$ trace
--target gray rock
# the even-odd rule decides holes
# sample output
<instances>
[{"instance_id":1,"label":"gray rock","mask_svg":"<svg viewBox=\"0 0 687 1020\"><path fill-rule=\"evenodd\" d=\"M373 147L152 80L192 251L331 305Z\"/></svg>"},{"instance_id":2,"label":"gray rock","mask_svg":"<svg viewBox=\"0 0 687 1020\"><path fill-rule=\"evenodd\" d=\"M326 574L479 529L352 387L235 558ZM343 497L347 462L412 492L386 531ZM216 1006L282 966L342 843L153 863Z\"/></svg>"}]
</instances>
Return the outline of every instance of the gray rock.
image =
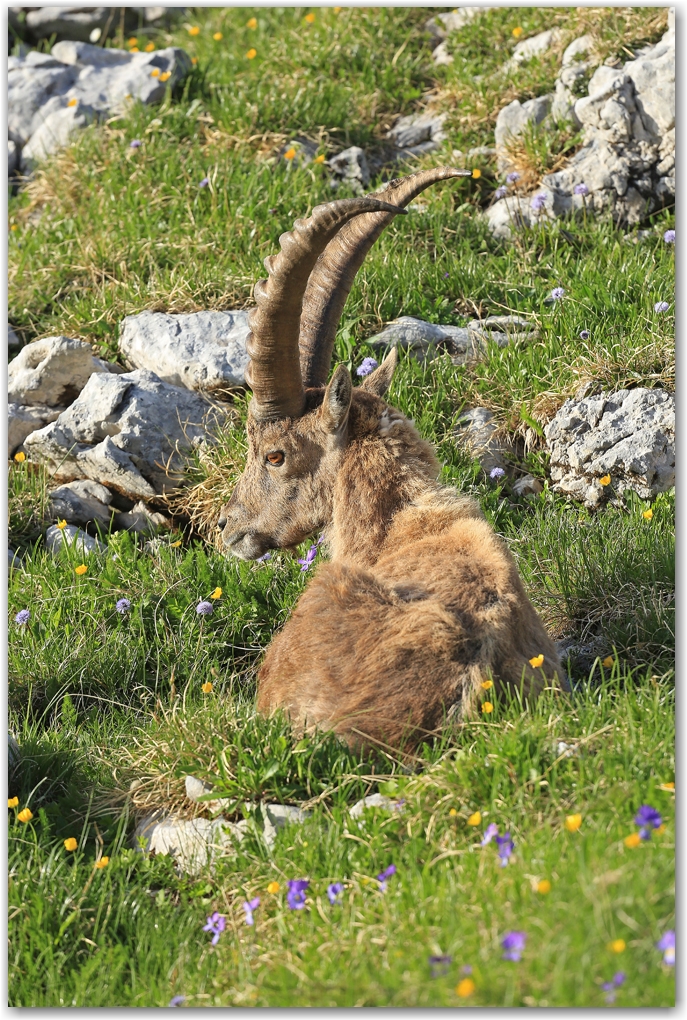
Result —
<instances>
[{"instance_id":1,"label":"gray rock","mask_svg":"<svg viewBox=\"0 0 687 1020\"><path fill-rule=\"evenodd\" d=\"M90 523L97 523L107 531L110 524L113 512L110 506L113 497L107 488L92 480L82 480L58 487L50 492L49 512L51 516L75 525L86 525Z\"/></svg>"},{"instance_id":2,"label":"gray rock","mask_svg":"<svg viewBox=\"0 0 687 1020\"><path fill-rule=\"evenodd\" d=\"M174 488L183 477L184 455L195 442L210 439L210 426L223 420L224 412L211 406L198 395L161 381L154 373L141 369L121 375L106 373L93 374L77 399L57 420L27 437L24 446L30 460L48 463L56 481L69 482L78 479L93 479L135 501L148 499Z\"/></svg>"},{"instance_id":3,"label":"gray rock","mask_svg":"<svg viewBox=\"0 0 687 1020\"><path fill-rule=\"evenodd\" d=\"M387 137L396 147L399 158L421 155L438 149L446 137L443 127L447 114L422 113L400 117L388 133Z\"/></svg>"},{"instance_id":4,"label":"gray rock","mask_svg":"<svg viewBox=\"0 0 687 1020\"><path fill-rule=\"evenodd\" d=\"M342 182L352 185L355 190L360 193L370 184L370 172L364 150L358 146L353 146L328 159L328 164L335 176L331 186L337 188Z\"/></svg>"},{"instance_id":5,"label":"gray rock","mask_svg":"<svg viewBox=\"0 0 687 1020\"><path fill-rule=\"evenodd\" d=\"M10 139L8 139L8 176L10 176L17 170L19 163L19 152L16 143Z\"/></svg>"},{"instance_id":6,"label":"gray rock","mask_svg":"<svg viewBox=\"0 0 687 1020\"><path fill-rule=\"evenodd\" d=\"M366 810L377 808L391 812L394 803L390 797L377 793L368 796L359 800L350 808L349 813L350 817L354 819L362 818Z\"/></svg>"},{"instance_id":7,"label":"gray rock","mask_svg":"<svg viewBox=\"0 0 687 1020\"><path fill-rule=\"evenodd\" d=\"M92 537L76 526L68 525L62 528L53 525L47 529L45 537L46 546L53 555L57 556L63 548L73 546L77 555L87 558L93 553L104 552L107 548L103 543Z\"/></svg>"},{"instance_id":8,"label":"gray rock","mask_svg":"<svg viewBox=\"0 0 687 1020\"><path fill-rule=\"evenodd\" d=\"M24 347L8 366L8 395L10 402L25 405L45 404L54 407L61 407L70 403L78 396L92 374L103 372L102 363L94 358L90 345L78 340L57 336L34 341Z\"/></svg>"},{"instance_id":9,"label":"gray rock","mask_svg":"<svg viewBox=\"0 0 687 1020\"><path fill-rule=\"evenodd\" d=\"M161 810L143 819L136 827L133 838L133 846L141 852L151 852L172 856L181 871L194 874L215 863L220 857L231 853L242 840L251 823L246 819L233 824L221 818L213 820L202 818L186 820L174 815L165 815Z\"/></svg>"},{"instance_id":10,"label":"gray rock","mask_svg":"<svg viewBox=\"0 0 687 1020\"><path fill-rule=\"evenodd\" d=\"M520 498L537 495L543 492L544 487L541 481L530 474L526 474L515 481L511 487L511 492L515 497Z\"/></svg>"},{"instance_id":11,"label":"gray rock","mask_svg":"<svg viewBox=\"0 0 687 1020\"><path fill-rule=\"evenodd\" d=\"M120 530L132 531L139 534L153 536L162 529L171 528L171 520L160 513L149 510L144 502L140 501L134 505L131 511L118 513L115 517L115 527Z\"/></svg>"},{"instance_id":12,"label":"gray rock","mask_svg":"<svg viewBox=\"0 0 687 1020\"><path fill-rule=\"evenodd\" d=\"M562 61L562 65L564 68L572 66L580 62L578 58L592 53L594 49L594 40L591 35L586 34L572 41L566 48L563 54Z\"/></svg>"},{"instance_id":13,"label":"gray rock","mask_svg":"<svg viewBox=\"0 0 687 1020\"><path fill-rule=\"evenodd\" d=\"M432 61L437 66L445 66L453 64L453 57L449 51L447 42L440 42L438 46L435 47L432 53Z\"/></svg>"},{"instance_id":14,"label":"gray rock","mask_svg":"<svg viewBox=\"0 0 687 1020\"><path fill-rule=\"evenodd\" d=\"M8 766L10 770L14 769L18 764L20 759L20 748L18 743L12 733L8 731Z\"/></svg>"},{"instance_id":15,"label":"gray rock","mask_svg":"<svg viewBox=\"0 0 687 1020\"><path fill-rule=\"evenodd\" d=\"M529 125L539 125L549 114L551 107L553 96L548 94L522 103L518 100L514 100L500 111L497 117L495 129L495 143L499 158L500 165L504 168L510 164L506 150L508 143L521 135Z\"/></svg>"},{"instance_id":16,"label":"gray rock","mask_svg":"<svg viewBox=\"0 0 687 1020\"><path fill-rule=\"evenodd\" d=\"M516 195L511 195L494 202L485 212L490 232L496 239L510 239L513 233L528 227L534 222L534 216L531 206L531 199Z\"/></svg>"},{"instance_id":17,"label":"gray rock","mask_svg":"<svg viewBox=\"0 0 687 1020\"><path fill-rule=\"evenodd\" d=\"M533 339L538 335L538 331L534 323L529 320L512 315L490 316L483 320L470 320L467 328L471 344L475 350L483 351L488 340L495 343L500 347L506 347L509 343Z\"/></svg>"},{"instance_id":18,"label":"gray rock","mask_svg":"<svg viewBox=\"0 0 687 1020\"><path fill-rule=\"evenodd\" d=\"M8 323L7 339L8 347L16 346L20 346L21 342L14 329Z\"/></svg>"},{"instance_id":19,"label":"gray rock","mask_svg":"<svg viewBox=\"0 0 687 1020\"><path fill-rule=\"evenodd\" d=\"M311 811L304 811L296 806L273 804L262 804L262 815L264 824L263 835L265 842L269 848L273 847L278 833L286 826L290 824L301 824L311 815Z\"/></svg>"},{"instance_id":20,"label":"gray rock","mask_svg":"<svg viewBox=\"0 0 687 1020\"><path fill-rule=\"evenodd\" d=\"M534 36L522 40L516 44L511 57L506 66L509 70L546 53L557 44L561 36L561 31L555 28L541 32Z\"/></svg>"},{"instance_id":21,"label":"gray rock","mask_svg":"<svg viewBox=\"0 0 687 1020\"><path fill-rule=\"evenodd\" d=\"M41 125L33 130L30 138L21 153L21 164L23 172L30 172L38 162L62 148L66 147L73 138L85 127L94 121L96 115L94 109L79 102L73 106L65 106L62 98L54 97L41 108L39 115L43 117Z\"/></svg>"},{"instance_id":22,"label":"gray rock","mask_svg":"<svg viewBox=\"0 0 687 1020\"><path fill-rule=\"evenodd\" d=\"M315 158L317 154L318 146L305 136L300 136L283 144L278 153L278 159L282 160L292 168L305 166L311 163ZM293 150L296 154L287 158L285 154Z\"/></svg>"},{"instance_id":23,"label":"gray rock","mask_svg":"<svg viewBox=\"0 0 687 1020\"><path fill-rule=\"evenodd\" d=\"M481 347L475 345L467 329L450 325L435 325L410 316L402 316L387 325L383 331L366 341L374 350L382 352L394 347L412 351L414 357L421 361L428 361L447 352L457 365L480 357Z\"/></svg>"},{"instance_id":24,"label":"gray rock","mask_svg":"<svg viewBox=\"0 0 687 1020\"><path fill-rule=\"evenodd\" d=\"M201 797L211 792L213 788L211 784L205 782L191 775L185 776L185 786L186 796L194 802L198 802Z\"/></svg>"},{"instance_id":25,"label":"gray rock","mask_svg":"<svg viewBox=\"0 0 687 1020\"><path fill-rule=\"evenodd\" d=\"M20 147L30 139L32 122L38 110L51 98L56 95L63 96L73 85L78 75L77 69L66 65L44 54L29 53L25 58L9 58L8 91L7 95L8 109L8 137Z\"/></svg>"},{"instance_id":26,"label":"gray rock","mask_svg":"<svg viewBox=\"0 0 687 1020\"><path fill-rule=\"evenodd\" d=\"M591 507L599 506L612 495L630 489L646 500L675 485L675 397L664 390L637 388L566 401L544 431L550 455L550 471L555 490L570 495ZM601 486L598 480L605 475L611 475L611 485Z\"/></svg>"},{"instance_id":27,"label":"gray rock","mask_svg":"<svg viewBox=\"0 0 687 1020\"><path fill-rule=\"evenodd\" d=\"M84 8L40 7L27 10L25 26L35 39L49 38L54 35L59 39L67 39L88 41L95 29L100 29L101 34L113 34L119 28L121 13L125 14L125 32L132 29L139 23L137 18L128 8L98 7Z\"/></svg>"},{"instance_id":28,"label":"gray rock","mask_svg":"<svg viewBox=\"0 0 687 1020\"><path fill-rule=\"evenodd\" d=\"M64 409L60 407L54 408L43 405L32 405L28 406L15 403L8 403L8 456L11 457L22 444L28 435L55 420Z\"/></svg>"},{"instance_id":29,"label":"gray rock","mask_svg":"<svg viewBox=\"0 0 687 1020\"><path fill-rule=\"evenodd\" d=\"M435 64L439 65L453 62L445 41L450 33L458 30L475 18L488 11L495 9L491 6L472 6L470 7L459 7L449 12L432 17L424 25L430 36L430 44L433 51L432 57Z\"/></svg>"},{"instance_id":30,"label":"gray rock","mask_svg":"<svg viewBox=\"0 0 687 1020\"><path fill-rule=\"evenodd\" d=\"M483 471L488 474L495 468L500 468L505 471L507 467L507 458L512 452L511 445L497 437L497 427L494 421L492 412L482 406L470 410L461 415L454 431L454 436L458 443L464 447L472 457L479 461Z\"/></svg>"},{"instance_id":31,"label":"gray rock","mask_svg":"<svg viewBox=\"0 0 687 1020\"><path fill-rule=\"evenodd\" d=\"M144 312L124 318L120 328L119 347L128 364L136 368L152 370L162 380L176 386L213 393L246 385L244 375L248 360L246 341L249 333L248 311L207 311L176 315L164 313Z\"/></svg>"},{"instance_id":32,"label":"gray rock","mask_svg":"<svg viewBox=\"0 0 687 1020\"><path fill-rule=\"evenodd\" d=\"M8 577L14 569L22 569L22 560L19 554L10 548L8 550Z\"/></svg>"}]
</instances>

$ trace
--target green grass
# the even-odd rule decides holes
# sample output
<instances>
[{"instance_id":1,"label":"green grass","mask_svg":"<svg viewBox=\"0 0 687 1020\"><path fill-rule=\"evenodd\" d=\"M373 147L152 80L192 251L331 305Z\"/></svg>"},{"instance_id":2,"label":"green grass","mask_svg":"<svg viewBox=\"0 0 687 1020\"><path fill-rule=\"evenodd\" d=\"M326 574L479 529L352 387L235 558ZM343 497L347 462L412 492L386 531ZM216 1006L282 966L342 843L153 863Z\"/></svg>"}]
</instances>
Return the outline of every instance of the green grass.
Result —
<instances>
[{"instance_id":1,"label":"green grass","mask_svg":"<svg viewBox=\"0 0 687 1020\"><path fill-rule=\"evenodd\" d=\"M237 400L233 427L188 467L193 490L179 498L174 531L151 545L119 532L80 578L68 549L55 560L43 546L49 478L26 463L9 465L10 542L25 558L9 582L9 718L22 748L21 767L9 775L9 793L35 815L24 825L9 811L9 1002L26 1006L164 1006L178 993L192 1006L313 1006L604 1006L603 982L625 970L618 1006L672 1006L675 977L653 945L673 923L673 796L659 787L674 780L674 493L656 498L651 522L641 516L649 504L628 495L594 514L550 492L516 502L508 485L490 484L452 437L462 409L486 404L515 443L515 464L547 481L540 428L579 385L674 387L674 318L652 310L674 293L674 251L661 240L672 210L651 217L652 236L635 245L606 219L562 220L525 232L511 244L493 240L478 215L499 182L492 162L484 160L481 178L434 187L380 238L355 281L337 337L337 357L353 368L370 350L365 340L399 313L462 325L475 315L519 311L538 326L535 340L489 349L483 362L458 369L445 357L425 365L402 356L389 396L437 447L444 481L474 495L517 559L528 593L552 633L599 650L592 669L571 659L573 693L526 705L496 702L493 714L448 730L411 760L355 757L330 736L294 738L283 719L260 720L253 707L255 673L263 650L309 580L286 553L260 565L227 560L204 537L242 466L246 400ZM550 90L566 42L591 30L601 57L661 36L666 13L653 8L504 8L487 13L449 40L453 66L434 67L423 28L432 8L318 9L310 27L301 8L192 10L188 24L154 37L157 45L181 45L198 60L190 79L162 104L88 130L9 199L9 318L24 341L59 333L83 338L114 359L120 318L145 308L174 311L245 306L281 231L332 194L325 166L290 167L275 156L293 137L307 135L328 155L352 143L378 153L393 117L432 104L450 113L445 148L406 169L463 161L452 152L490 143L499 107ZM134 821L153 806L172 806L188 815L185 775L205 777L240 817L245 801L310 804L309 821L281 833L272 853L261 842L259 815L237 853L195 876L179 875L168 858L141 855L130 845ZM556 24L566 31L554 54L504 73L517 25L526 36ZM571 135L558 126L530 138L520 156L536 176L558 161ZM402 812L373 813L360 829L346 818L348 804L379 789L404 802ZM623 845L642 802L661 810L667 830L634 850ZM515 854L506 869L479 836L491 820L514 836ZM509 929L528 933L521 963L502 961L500 940ZM284 882L303 876L311 882L306 910L288 910ZM215 909L228 923L216 950L201 927ZM472 965L476 991L466 1000L454 992L464 965ZM243 900L261 896L254 929L243 924ZM447 975L432 978L427 957L452 956ZM202 620L194 607L221 586L213 615ZM375 876L392 861L399 870L381 895ZM330 907L325 887L344 881L343 905ZM565 831L566 815L583 815L579 832ZM566 288L563 302L545 303L554 285ZM13 615L28 606L32 620L20 628ZM123 595L133 603L126 617L113 608ZM627 944L618 957L606 947L616 938ZM541 878L553 884L548 896L534 891ZM483 815L477 831L466 823L476 809Z\"/></svg>"}]
</instances>

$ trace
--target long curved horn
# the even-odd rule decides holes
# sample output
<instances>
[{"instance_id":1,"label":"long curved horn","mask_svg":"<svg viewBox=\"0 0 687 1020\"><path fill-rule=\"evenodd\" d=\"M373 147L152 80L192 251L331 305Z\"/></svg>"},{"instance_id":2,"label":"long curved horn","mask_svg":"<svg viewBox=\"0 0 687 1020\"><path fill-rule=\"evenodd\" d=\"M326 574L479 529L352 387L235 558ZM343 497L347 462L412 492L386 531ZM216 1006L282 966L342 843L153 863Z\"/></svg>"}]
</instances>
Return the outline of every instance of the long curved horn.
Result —
<instances>
[{"instance_id":1,"label":"long curved horn","mask_svg":"<svg viewBox=\"0 0 687 1020\"><path fill-rule=\"evenodd\" d=\"M329 243L312 271L304 293L300 323L300 363L303 382L306 387L322 386L326 384L330 368L336 333L343 309L357 272L372 245L392 218L388 212L369 212L344 225ZM437 167L395 180L369 198L380 197L402 208L431 184L446 179L472 175L471 171L445 167Z\"/></svg>"},{"instance_id":2,"label":"long curved horn","mask_svg":"<svg viewBox=\"0 0 687 1020\"><path fill-rule=\"evenodd\" d=\"M250 312L247 351L250 359L244 375L253 392L251 411L253 417L261 420L300 416L304 410L305 396L299 361L299 330L304 291L315 262L332 238L353 218L362 214L383 215L388 218L405 211L377 198L363 197L355 199L341 200L316 206L309 218L296 220L292 230L280 236L280 253L263 260L269 277L255 283L254 294L257 307Z\"/></svg>"}]
</instances>

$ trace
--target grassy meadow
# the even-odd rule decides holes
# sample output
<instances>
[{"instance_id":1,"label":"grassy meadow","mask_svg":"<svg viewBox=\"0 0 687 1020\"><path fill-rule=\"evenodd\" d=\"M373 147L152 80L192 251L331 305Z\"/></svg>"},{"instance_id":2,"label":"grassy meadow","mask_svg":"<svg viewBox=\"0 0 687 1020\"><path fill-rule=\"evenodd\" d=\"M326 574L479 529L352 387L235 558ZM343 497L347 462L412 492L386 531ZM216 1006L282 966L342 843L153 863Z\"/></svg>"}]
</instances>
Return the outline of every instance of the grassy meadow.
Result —
<instances>
[{"instance_id":1,"label":"grassy meadow","mask_svg":"<svg viewBox=\"0 0 687 1020\"><path fill-rule=\"evenodd\" d=\"M264 649L310 579L286 552L258 564L225 559L214 546L211 526L242 467L246 398L235 398L233 427L188 465L189 488L172 500L174 529L149 543L126 533L112 534L83 574L70 550L53 559L44 546L50 478L29 463L9 463L9 543L24 559L9 581L9 715L23 754L9 785L9 1004L16 1006L166 1006L177 996L184 1006L673 1006L675 973L655 944L674 926L674 493L647 502L625 495L595 514L551 492L517 501L506 482L491 482L452 437L457 418L466 407L488 406L515 446L516 469L547 481L542 426L581 385L674 387L674 246L662 241L675 213L665 209L642 224L643 236L600 217L546 222L506 243L491 238L479 213L502 182L488 156L468 161L481 175L432 187L380 237L357 277L337 336L337 358L353 368L371 352L365 340L398 314L464 326L475 315L520 313L537 324L535 340L489 349L483 362L459 368L443 357L424 365L402 356L389 397L438 448L444 481L472 494L513 551L529 594L553 635L593 649L591 666L571 656L571 693L546 692L535 705L492 699L493 711L447 729L412 758L356 757L326 734L298 741L282 718L258 719L253 708L255 674ZM602 58L622 62L633 45L661 38L666 14L658 8L499 8L479 17L448 42L456 57L451 67L434 67L423 24L435 8L332 8L192 8L188 21L137 42L181 46L196 60L189 78L158 107L139 107L88 130L9 195L9 320L23 342L59 333L89 341L99 355L117 360L118 324L127 313L247 307L263 261L295 219L333 196L327 165L282 158L291 141L307 137L326 157L353 143L375 154L395 117L430 106L449 114L443 150L395 168L392 176L443 163L464 166L469 148L491 144L498 109L551 89L567 42L590 31ZM179 874L168 857L139 854L130 839L136 820L158 806L198 814L183 793L188 773L204 779L234 804L234 821L260 800L306 806L308 821L281 831L271 852L263 843L259 810L237 852L195 875ZM518 154L524 180L535 181L574 150L580 139L562 124L529 137ZM556 25L565 31L554 51L510 73L502 69L517 39ZM368 811L358 826L346 808L374 791L392 796L396 809ZM648 803L662 815L649 839L637 839L636 812ZM308 879L304 909L288 906L287 882ZM526 935L519 960L504 959L503 938L514 931ZM511 857L484 836L492 823L513 839ZM215 946L203 926L216 911L226 923ZM194 608L219 588L212 615L200 618ZM251 926L242 904L258 897ZM332 904L326 890L334 882L344 886ZM396 870L383 887L377 876L393 864ZM553 287L565 288L563 300L547 302Z\"/></svg>"}]
</instances>

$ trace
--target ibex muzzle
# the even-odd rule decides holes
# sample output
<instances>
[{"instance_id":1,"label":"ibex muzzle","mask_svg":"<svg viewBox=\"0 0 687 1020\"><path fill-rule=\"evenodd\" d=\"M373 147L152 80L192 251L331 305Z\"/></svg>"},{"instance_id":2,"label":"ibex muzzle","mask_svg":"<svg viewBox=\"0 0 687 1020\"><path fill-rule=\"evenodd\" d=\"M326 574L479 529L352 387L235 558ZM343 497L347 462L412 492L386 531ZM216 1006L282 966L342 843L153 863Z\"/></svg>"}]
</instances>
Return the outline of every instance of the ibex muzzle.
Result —
<instances>
[{"instance_id":1,"label":"ibex muzzle","mask_svg":"<svg viewBox=\"0 0 687 1020\"><path fill-rule=\"evenodd\" d=\"M269 646L258 680L258 708L265 713L282 707L299 726L332 728L355 746L373 743L396 749L411 748L437 730L446 718L475 711L482 681L493 678L496 692L508 683L533 696L556 675L563 676L556 650L526 595L510 553L483 518L476 502L437 482L439 468L434 451L404 415L384 401L396 363L395 351L355 390L348 370L340 365L327 383L338 322L358 268L381 231L421 190L438 181L468 175L469 171L441 167L392 182L378 195L321 205L280 239L281 253L265 260L269 278L255 285L257 307L251 314L247 379L253 392L247 424L248 452L247 465L228 504L221 510L222 540L227 551L243 559L257 559L273 548L291 549L317 531L324 531L331 562L321 564L286 625ZM528 660L544 654L544 664L535 670Z\"/></svg>"}]
</instances>

